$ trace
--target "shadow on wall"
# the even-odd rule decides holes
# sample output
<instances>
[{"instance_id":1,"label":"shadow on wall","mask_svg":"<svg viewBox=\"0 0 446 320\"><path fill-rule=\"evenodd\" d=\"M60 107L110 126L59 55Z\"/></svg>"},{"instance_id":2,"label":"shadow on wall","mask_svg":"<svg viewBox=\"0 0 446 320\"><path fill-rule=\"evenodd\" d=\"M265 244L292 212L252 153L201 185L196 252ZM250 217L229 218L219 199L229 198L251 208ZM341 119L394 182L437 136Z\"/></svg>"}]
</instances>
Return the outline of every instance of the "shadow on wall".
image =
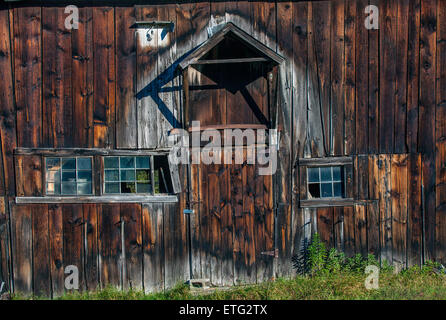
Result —
<instances>
[{"instance_id":1,"label":"shadow on wall","mask_svg":"<svg viewBox=\"0 0 446 320\"><path fill-rule=\"evenodd\" d=\"M146 97L150 96L157 105L159 110L173 128L181 128L182 126L181 122L173 115L172 111L168 108L159 95L160 93L173 92L180 92L183 88L180 86L174 86L162 88L167 84L175 79L180 74L178 66L186 57L196 50L199 46L195 47L183 55L161 73L152 81L150 83L137 93L136 98L140 100Z\"/></svg>"}]
</instances>

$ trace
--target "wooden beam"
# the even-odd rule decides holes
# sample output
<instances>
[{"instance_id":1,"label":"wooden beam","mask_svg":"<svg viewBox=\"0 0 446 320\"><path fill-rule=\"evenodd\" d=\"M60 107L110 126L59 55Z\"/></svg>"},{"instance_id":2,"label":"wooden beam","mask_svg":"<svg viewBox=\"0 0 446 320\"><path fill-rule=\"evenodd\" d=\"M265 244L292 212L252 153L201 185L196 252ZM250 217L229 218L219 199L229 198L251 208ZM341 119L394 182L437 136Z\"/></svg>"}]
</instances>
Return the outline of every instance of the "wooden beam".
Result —
<instances>
[{"instance_id":1,"label":"wooden beam","mask_svg":"<svg viewBox=\"0 0 446 320\"><path fill-rule=\"evenodd\" d=\"M190 113L189 106L190 99L189 80L189 69L187 66L183 71L183 89L184 93L183 97L184 101L183 100L184 106L184 111L183 120L184 118L183 128L185 129L189 127L189 111Z\"/></svg>"},{"instance_id":2,"label":"wooden beam","mask_svg":"<svg viewBox=\"0 0 446 320\"><path fill-rule=\"evenodd\" d=\"M252 58L248 58L228 59L224 59L204 60L199 60L192 63L190 64L195 65L218 64L225 64L242 63L263 62L267 62L271 61L266 58L262 57L254 57Z\"/></svg>"},{"instance_id":3,"label":"wooden beam","mask_svg":"<svg viewBox=\"0 0 446 320\"><path fill-rule=\"evenodd\" d=\"M270 61L276 64L280 64L286 59L274 51L233 24L234 23L228 22L222 29L216 33L206 41L196 50L192 53L184 60L179 64L179 67L184 70L186 68L190 65L195 63L208 52L224 39L229 32L254 50L263 54L268 57Z\"/></svg>"},{"instance_id":4,"label":"wooden beam","mask_svg":"<svg viewBox=\"0 0 446 320\"><path fill-rule=\"evenodd\" d=\"M303 208L315 208L336 207L342 207L358 205L364 205L377 202L376 200L357 200L349 198L333 198L331 199L320 199L304 200L300 200L300 207Z\"/></svg>"},{"instance_id":5,"label":"wooden beam","mask_svg":"<svg viewBox=\"0 0 446 320\"><path fill-rule=\"evenodd\" d=\"M169 31L173 31L174 27L174 22L172 21L137 21L130 27L135 28L167 28L171 30Z\"/></svg>"},{"instance_id":6,"label":"wooden beam","mask_svg":"<svg viewBox=\"0 0 446 320\"><path fill-rule=\"evenodd\" d=\"M124 149L116 150L112 149L92 148L17 148L13 151L15 155L32 155L55 156L96 156L94 155L103 156L139 156L162 155L166 155L171 151L167 147L166 149L148 150L122 150Z\"/></svg>"},{"instance_id":7,"label":"wooden beam","mask_svg":"<svg viewBox=\"0 0 446 320\"><path fill-rule=\"evenodd\" d=\"M200 126L199 128L193 127L189 128L188 131L192 132L208 130L214 130L235 129L267 129L267 126L262 124L224 124L220 125L216 125Z\"/></svg>"},{"instance_id":8,"label":"wooden beam","mask_svg":"<svg viewBox=\"0 0 446 320\"><path fill-rule=\"evenodd\" d=\"M67 204L88 203L174 203L178 202L178 197L174 195L144 196L140 195L115 195L111 196L69 196L65 197L61 196L41 197L16 197L16 204L35 204L56 203L60 204L63 203Z\"/></svg>"},{"instance_id":9,"label":"wooden beam","mask_svg":"<svg viewBox=\"0 0 446 320\"><path fill-rule=\"evenodd\" d=\"M299 165L302 166L336 166L341 165L352 164L353 162L352 157L330 157L326 158L303 158L299 159Z\"/></svg>"}]
</instances>

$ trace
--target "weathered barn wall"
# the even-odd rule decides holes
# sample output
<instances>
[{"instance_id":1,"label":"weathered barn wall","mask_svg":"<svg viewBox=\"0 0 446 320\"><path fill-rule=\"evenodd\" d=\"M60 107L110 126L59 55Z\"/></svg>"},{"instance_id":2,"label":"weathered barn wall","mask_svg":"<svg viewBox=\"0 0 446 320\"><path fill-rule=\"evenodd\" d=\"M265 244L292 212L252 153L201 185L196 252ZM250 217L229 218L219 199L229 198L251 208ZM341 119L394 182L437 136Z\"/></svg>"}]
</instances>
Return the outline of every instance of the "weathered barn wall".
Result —
<instances>
[{"instance_id":1,"label":"weathered barn wall","mask_svg":"<svg viewBox=\"0 0 446 320\"><path fill-rule=\"evenodd\" d=\"M446 262L446 0L335 0L310 2L254 1L208 1L136 5L130 3L80 6L79 30L64 29L64 2L57 5L0 4L0 127L1 149L0 192L3 197L0 206L0 279L19 291L49 294L61 292L61 266L82 261L85 288L110 283L126 288L132 278L132 286L153 290L188 278L188 258L181 266L185 268L178 271L177 249L182 260L188 249L177 245L186 243L186 193L181 194L178 205L155 204L37 205L14 205L14 197L27 194L40 195L42 174L37 158L13 155L16 147L63 147L148 149L168 147L167 130L182 125L182 79L174 70L185 55L208 38L207 27L216 20L232 22L285 57L287 61L280 69L279 83L281 107L277 118L281 134L278 173L271 178L274 187L273 208L277 217L274 229L275 246L280 251L274 265L274 274L284 276L294 274L293 258L316 230L328 244L344 249L348 254L372 252L395 263L412 265L430 259ZM339 156L354 155L354 196L358 204L341 208L300 208L299 158ZM192 239L192 247L194 270L205 270L206 257L226 248L224 242L237 243L237 231L228 227L231 221L202 220L210 211L193 202L197 214L190 217L203 230L221 230ZM223 190L223 186L213 186L211 194L230 204L218 210L234 213L240 202L230 203L238 197L254 203L260 198L248 188ZM212 106L235 104L244 99L240 92L194 91L196 101L212 101ZM151 41L146 41L146 33L130 27L138 20L171 20L175 22L174 32L165 34L155 29ZM370 3L380 8L380 30L366 30L364 7ZM268 206L249 206L243 221L249 229L258 216L256 209ZM249 258L252 250L258 258L260 248L255 243L246 248L247 267L259 261ZM256 99L265 95L265 87L254 83L252 93ZM126 215L134 215L130 224L141 233L127 233ZM234 279L222 272L222 284ZM222 260L221 270L235 268ZM230 175L237 168L228 168L223 175ZM110 244L110 252L100 245L104 243ZM210 246L205 237L213 237ZM53 282L44 284L50 275ZM251 281L263 279L257 275Z\"/></svg>"}]
</instances>

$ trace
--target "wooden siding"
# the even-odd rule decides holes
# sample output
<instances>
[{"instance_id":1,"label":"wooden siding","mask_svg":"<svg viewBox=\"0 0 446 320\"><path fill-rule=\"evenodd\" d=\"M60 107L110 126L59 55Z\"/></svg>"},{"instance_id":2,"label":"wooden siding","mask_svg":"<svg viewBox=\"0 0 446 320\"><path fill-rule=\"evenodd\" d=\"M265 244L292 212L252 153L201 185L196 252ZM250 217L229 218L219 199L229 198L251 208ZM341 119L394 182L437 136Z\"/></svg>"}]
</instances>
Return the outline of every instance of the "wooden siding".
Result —
<instances>
[{"instance_id":1,"label":"wooden siding","mask_svg":"<svg viewBox=\"0 0 446 320\"><path fill-rule=\"evenodd\" d=\"M101 7L79 5L79 30L64 29L64 1L51 6L0 4L0 213L0 282L5 281L7 290L56 296L63 293L64 265L79 264L82 275L81 287L85 290L109 284L125 289L162 290L189 278L189 251L192 273L216 279L216 283L254 282L274 276L292 276L295 271L294 264L316 230L328 246L344 250L348 255L372 253L401 267L422 263L429 258L446 264L446 0L333 0L329 1L168 1L164 4L103 2ZM198 118L210 124L258 122L248 108L247 92L263 112L273 110L267 117L281 132L278 172L273 176L256 177L249 166L230 165L181 168L183 190L178 203L122 204L79 203L16 205L15 196L42 196L42 156L14 153L15 148L92 148L112 150L151 150L169 147L168 130L184 125L182 84L194 87L188 99L194 108L191 120ZM196 89L198 85L211 87L224 78L212 81L196 70L186 80L175 69L185 56L208 38L207 27L216 20L233 23L287 59L277 72L248 84L247 90L232 92L219 87L210 90ZM300 208L305 177L299 158L353 156L353 166L349 196L357 202L346 207ZM153 28L150 42L145 32L131 27L138 20L170 20L176 24L172 33ZM365 7L370 3L380 8L380 30L364 29ZM273 267L260 251L276 248L279 254ZM258 212L274 211L262 227L252 229L259 221ZM193 208L195 213L189 216L183 215L183 208ZM220 213L220 219L211 211L215 206ZM249 238L259 239L254 244L246 243Z\"/></svg>"}]
</instances>

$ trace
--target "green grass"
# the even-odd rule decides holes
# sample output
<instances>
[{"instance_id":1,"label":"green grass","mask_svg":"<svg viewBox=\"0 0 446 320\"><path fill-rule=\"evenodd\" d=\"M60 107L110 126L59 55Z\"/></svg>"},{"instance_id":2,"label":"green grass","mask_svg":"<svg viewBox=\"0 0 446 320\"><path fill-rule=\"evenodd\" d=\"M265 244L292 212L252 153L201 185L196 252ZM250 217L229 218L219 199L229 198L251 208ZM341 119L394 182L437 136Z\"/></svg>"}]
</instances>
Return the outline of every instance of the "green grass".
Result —
<instances>
[{"instance_id":1,"label":"green grass","mask_svg":"<svg viewBox=\"0 0 446 320\"><path fill-rule=\"evenodd\" d=\"M446 276L437 274L429 267L420 268L415 267L397 274L390 271L381 272L379 282L379 290L367 290L364 285L366 275L355 272L340 272L333 274L318 274L314 276L298 276L293 279L279 279L275 281L251 286L237 287L227 290L216 291L207 295L193 295L185 285L179 285L172 290L161 293L147 294L137 291L129 291L125 292L110 288L93 292L71 293L59 298L65 300L173 300L177 299L196 300L204 299L217 300L243 300L247 299L251 300L349 300L353 299L360 300L403 300L408 299L412 300L419 299L446 299ZM24 297L14 296L13 299L23 299Z\"/></svg>"},{"instance_id":2,"label":"green grass","mask_svg":"<svg viewBox=\"0 0 446 320\"><path fill-rule=\"evenodd\" d=\"M380 264L372 254L365 257L358 255L348 258L343 253L333 249L327 250L317 233L313 235L312 242L308 247L303 255L303 263L296 263L295 267L302 273L293 279L280 279L256 285L246 286L237 286L227 290L217 290L209 294L194 295L186 285L179 285L173 289L165 292L148 294L138 291L121 291L111 288L90 292L76 292L67 294L57 299L72 300L184 300L198 300L202 299L217 300L419 300L423 299L436 300L446 300L446 269L439 264L429 261L422 267L412 267L399 273L395 273L392 267L385 261ZM365 268L371 265L380 266L379 283L379 289L367 290L365 286ZM16 295L12 299L30 299Z\"/></svg>"}]
</instances>

